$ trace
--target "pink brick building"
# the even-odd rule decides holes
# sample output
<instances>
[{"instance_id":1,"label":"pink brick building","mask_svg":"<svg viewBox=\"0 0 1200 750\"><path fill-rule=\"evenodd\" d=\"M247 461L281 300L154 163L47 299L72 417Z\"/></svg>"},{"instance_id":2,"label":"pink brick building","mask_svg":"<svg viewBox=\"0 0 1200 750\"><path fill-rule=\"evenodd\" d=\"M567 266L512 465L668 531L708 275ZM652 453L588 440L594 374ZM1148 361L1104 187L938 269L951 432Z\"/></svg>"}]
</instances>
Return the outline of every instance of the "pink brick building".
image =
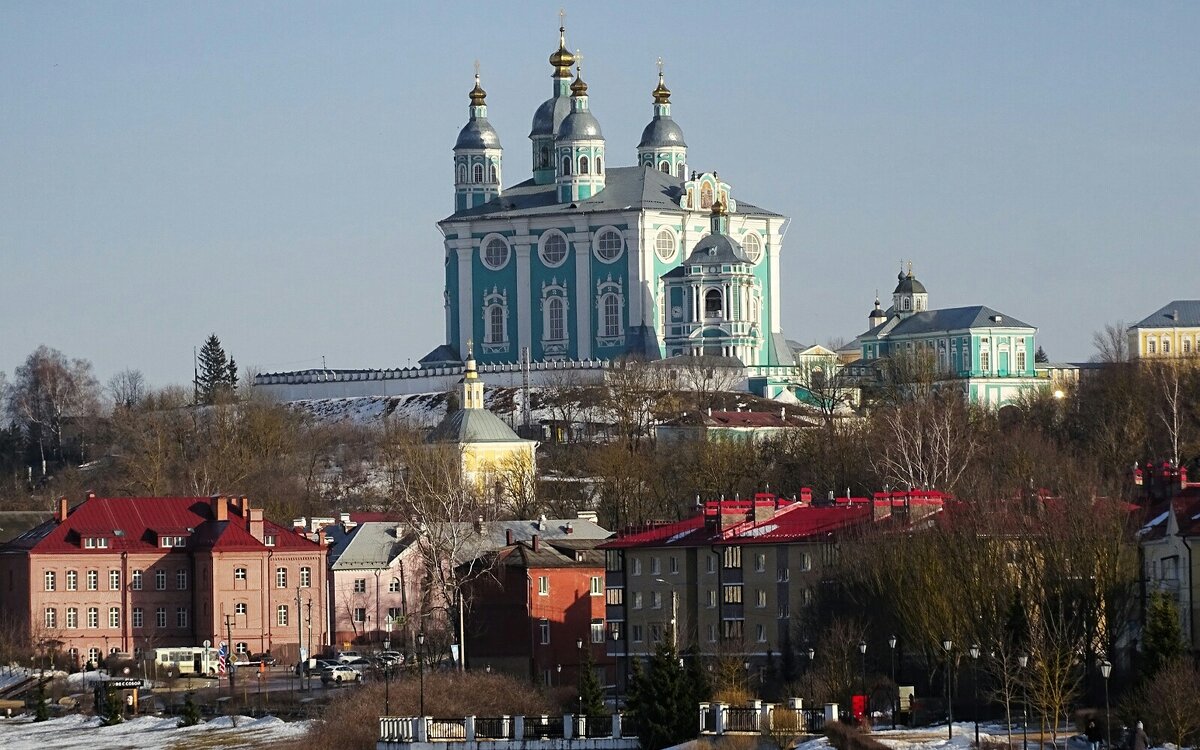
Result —
<instances>
[{"instance_id":1,"label":"pink brick building","mask_svg":"<svg viewBox=\"0 0 1200 750\"><path fill-rule=\"evenodd\" d=\"M22 623L36 649L66 654L78 664L115 652L136 653L169 646L191 646L229 641L232 651L250 653L270 651L283 662L298 660L301 645L314 653L328 643L325 548L322 541L269 521L246 497L180 498L99 498L92 495L72 509L64 497L54 517L0 548L0 608Z\"/></svg>"}]
</instances>

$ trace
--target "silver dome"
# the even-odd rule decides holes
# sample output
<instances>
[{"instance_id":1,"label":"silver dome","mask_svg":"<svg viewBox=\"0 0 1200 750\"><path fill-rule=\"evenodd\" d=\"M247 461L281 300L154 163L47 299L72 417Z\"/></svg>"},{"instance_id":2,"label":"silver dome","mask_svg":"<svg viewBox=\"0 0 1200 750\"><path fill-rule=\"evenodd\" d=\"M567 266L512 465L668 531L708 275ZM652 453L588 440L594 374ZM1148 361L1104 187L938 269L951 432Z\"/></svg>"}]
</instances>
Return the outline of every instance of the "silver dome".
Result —
<instances>
[{"instance_id":1,"label":"silver dome","mask_svg":"<svg viewBox=\"0 0 1200 750\"><path fill-rule=\"evenodd\" d=\"M571 104L569 96L557 96L543 102L534 113L530 137L548 135L554 135L563 121L571 113Z\"/></svg>"},{"instance_id":2,"label":"silver dome","mask_svg":"<svg viewBox=\"0 0 1200 750\"><path fill-rule=\"evenodd\" d=\"M741 245L730 237L723 234L711 234L699 241L684 264L729 263L737 263L750 264L751 262Z\"/></svg>"},{"instance_id":3,"label":"silver dome","mask_svg":"<svg viewBox=\"0 0 1200 750\"><path fill-rule=\"evenodd\" d=\"M571 112L563 121L557 133L557 139L578 139L587 140L604 139L598 122L589 110Z\"/></svg>"},{"instance_id":4,"label":"silver dome","mask_svg":"<svg viewBox=\"0 0 1200 750\"><path fill-rule=\"evenodd\" d=\"M644 128L637 148L670 147L675 146L682 147L686 146L681 128L669 117L657 116Z\"/></svg>"},{"instance_id":5,"label":"silver dome","mask_svg":"<svg viewBox=\"0 0 1200 750\"><path fill-rule=\"evenodd\" d=\"M474 118L463 127L459 134L454 149L479 149L500 148L500 142L497 134L486 118Z\"/></svg>"}]
</instances>

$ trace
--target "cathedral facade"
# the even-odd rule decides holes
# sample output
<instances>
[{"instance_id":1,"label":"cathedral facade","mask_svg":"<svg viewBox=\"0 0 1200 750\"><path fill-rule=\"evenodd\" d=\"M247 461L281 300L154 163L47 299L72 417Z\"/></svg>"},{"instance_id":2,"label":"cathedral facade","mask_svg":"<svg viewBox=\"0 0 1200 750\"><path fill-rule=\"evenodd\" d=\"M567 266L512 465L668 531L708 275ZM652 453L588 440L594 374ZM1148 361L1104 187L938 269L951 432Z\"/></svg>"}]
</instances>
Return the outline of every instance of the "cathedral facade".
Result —
<instances>
[{"instance_id":1,"label":"cathedral facade","mask_svg":"<svg viewBox=\"0 0 1200 750\"><path fill-rule=\"evenodd\" d=\"M531 176L504 188L503 151L498 133L488 121L486 98L477 74L466 121L453 148L454 212L438 224L445 239L445 343L421 360L423 368L460 364L470 341L480 365L616 359L631 355L651 360L690 355L732 357L747 366L793 365L794 359L781 331L779 269L785 216L734 199L732 188L714 172L692 171L682 129L672 118L670 96L661 71L652 95L652 114L636 148L626 152L635 165L615 167L581 72L560 28L559 48L550 56L552 95L535 109L529 135Z\"/></svg>"}]
</instances>

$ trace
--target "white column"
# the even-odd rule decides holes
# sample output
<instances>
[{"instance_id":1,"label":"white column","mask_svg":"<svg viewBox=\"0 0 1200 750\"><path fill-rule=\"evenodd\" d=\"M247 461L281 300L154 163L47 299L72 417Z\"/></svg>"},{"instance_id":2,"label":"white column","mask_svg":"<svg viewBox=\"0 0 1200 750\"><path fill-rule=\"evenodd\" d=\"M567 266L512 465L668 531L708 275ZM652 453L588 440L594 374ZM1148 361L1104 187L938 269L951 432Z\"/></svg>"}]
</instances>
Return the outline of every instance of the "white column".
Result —
<instances>
[{"instance_id":1,"label":"white column","mask_svg":"<svg viewBox=\"0 0 1200 750\"><path fill-rule=\"evenodd\" d=\"M630 327L645 324L646 320L652 309L652 303L649 298L649 290L645 284L646 276L643 272L641 257L638 228L628 229L623 232L626 248L626 263L628 275L629 314L628 321Z\"/></svg>"},{"instance_id":2,"label":"white column","mask_svg":"<svg viewBox=\"0 0 1200 750\"><path fill-rule=\"evenodd\" d=\"M576 270L575 289L576 298L574 302L576 315L577 333L577 350L579 359L586 360L592 356L591 344L594 337L591 322L591 313L595 297L594 291L591 287L590 260L590 238L573 242L575 249L575 266Z\"/></svg>"},{"instance_id":3,"label":"white column","mask_svg":"<svg viewBox=\"0 0 1200 750\"><path fill-rule=\"evenodd\" d=\"M472 263L474 248L471 243L457 248L458 256L459 334L457 341L461 356L466 356L465 349L467 341L473 339L474 293L472 279Z\"/></svg>"},{"instance_id":4,"label":"white column","mask_svg":"<svg viewBox=\"0 0 1200 750\"><path fill-rule=\"evenodd\" d=\"M531 300L532 293L530 278L530 256L531 248L529 244L514 244L516 258L517 296L515 313L517 317L517 336L516 361L518 361L523 347L530 347L531 359L533 350L532 345L531 320L533 313L533 306Z\"/></svg>"},{"instance_id":5,"label":"white column","mask_svg":"<svg viewBox=\"0 0 1200 750\"><path fill-rule=\"evenodd\" d=\"M780 250L781 238L778 234L778 227L772 228L769 222L767 236L771 239L768 251L769 272L768 287L768 292L770 296L770 304L769 327L765 327L764 336L766 331L775 332L781 331L781 304L779 288L780 282Z\"/></svg>"}]
</instances>

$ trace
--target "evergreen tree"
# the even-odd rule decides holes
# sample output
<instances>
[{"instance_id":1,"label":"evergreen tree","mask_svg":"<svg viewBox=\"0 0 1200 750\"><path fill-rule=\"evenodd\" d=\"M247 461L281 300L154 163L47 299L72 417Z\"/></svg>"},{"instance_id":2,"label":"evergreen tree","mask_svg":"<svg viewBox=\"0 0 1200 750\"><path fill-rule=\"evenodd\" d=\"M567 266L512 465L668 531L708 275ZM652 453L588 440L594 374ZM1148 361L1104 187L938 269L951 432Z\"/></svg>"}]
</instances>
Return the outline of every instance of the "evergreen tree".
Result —
<instances>
[{"instance_id":1,"label":"evergreen tree","mask_svg":"<svg viewBox=\"0 0 1200 750\"><path fill-rule=\"evenodd\" d=\"M187 693L180 720L178 724L179 727L192 726L200 723L201 717L199 708L194 699L193 693Z\"/></svg>"},{"instance_id":2,"label":"evergreen tree","mask_svg":"<svg viewBox=\"0 0 1200 750\"><path fill-rule=\"evenodd\" d=\"M49 712L43 683L39 680L34 696L36 702L35 711L35 715L34 722L40 722L45 721L49 719Z\"/></svg>"},{"instance_id":3,"label":"evergreen tree","mask_svg":"<svg viewBox=\"0 0 1200 750\"><path fill-rule=\"evenodd\" d=\"M1043 348L1039 345L1035 353L1035 363L1048 363L1049 361L1048 355L1046 353Z\"/></svg>"},{"instance_id":4,"label":"evergreen tree","mask_svg":"<svg viewBox=\"0 0 1200 750\"><path fill-rule=\"evenodd\" d=\"M1150 594L1147 606L1143 640L1143 651L1142 678L1146 680L1151 679L1167 664L1184 654L1184 645L1179 612L1173 600L1165 592L1155 591Z\"/></svg>"},{"instance_id":5,"label":"evergreen tree","mask_svg":"<svg viewBox=\"0 0 1200 750\"><path fill-rule=\"evenodd\" d=\"M584 648L583 653L583 661L580 668L580 706L583 714L589 716L602 716L607 713L604 692L597 677L592 656L591 650Z\"/></svg>"},{"instance_id":6,"label":"evergreen tree","mask_svg":"<svg viewBox=\"0 0 1200 750\"><path fill-rule=\"evenodd\" d=\"M105 690L105 701L103 718L102 723L105 726L111 726L124 722L123 710L124 705L117 691L112 689Z\"/></svg>"},{"instance_id":7,"label":"evergreen tree","mask_svg":"<svg viewBox=\"0 0 1200 750\"><path fill-rule=\"evenodd\" d=\"M227 356L216 333L209 336L199 353L198 369L196 374L195 387L197 403L212 404L232 394L237 382L237 367L233 359Z\"/></svg>"},{"instance_id":8,"label":"evergreen tree","mask_svg":"<svg viewBox=\"0 0 1200 750\"><path fill-rule=\"evenodd\" d=\"M668 642L660 644L645 670L635 660L631 679L627 706L634 719L642 750L658 750L676 745L696 737L698 733L696 704L692 702L695 695L693 684L688 678L673 647Z\"/></svg>"},{"instance_id":9,"label":"evergreen tree","mask_svg":"<svg viewBox=\"0 0 1200 750\"><path fill-rule=\"evenodd\" d=\"M685 683L688 694L686 705L693 707L693 714L700 703L710 701L712 693L712 686L709 674L701 660L699 648L694 644L684 652L684 675Z\"/></svg>"}]
</instances>

